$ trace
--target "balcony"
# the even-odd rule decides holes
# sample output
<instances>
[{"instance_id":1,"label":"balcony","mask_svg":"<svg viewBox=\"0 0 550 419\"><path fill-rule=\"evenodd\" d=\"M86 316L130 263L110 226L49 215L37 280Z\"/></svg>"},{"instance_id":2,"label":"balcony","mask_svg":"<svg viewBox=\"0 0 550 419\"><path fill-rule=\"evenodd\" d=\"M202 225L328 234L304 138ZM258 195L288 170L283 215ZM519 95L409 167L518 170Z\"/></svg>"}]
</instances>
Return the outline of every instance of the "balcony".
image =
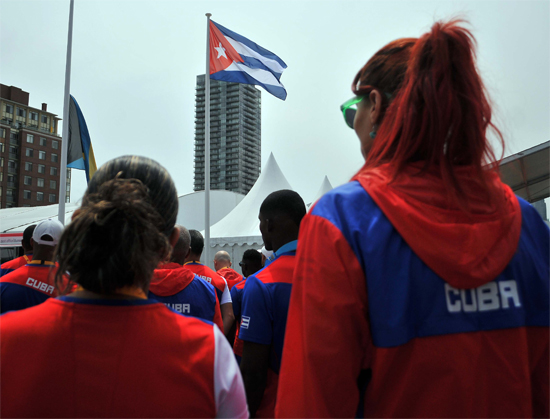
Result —
<instances>
[{"instance_id":1,"label":"balcony","mask_svg":"<svg viewBox=\"0 0 550 419\"><path fill-rule=\"evenodd\" d=\"M9 125L13 128L15 129L19 129L24 128L29 130L48 133L50 135L55 136L61 138L60 134L50 132L50 128L40 128L36 125L32 124L25 124L21 122L15 122L11 121L6 118L4 118L0 121L4 124ZM11 138L10 141L11 143Z\"/></svg>"}]
</instances>

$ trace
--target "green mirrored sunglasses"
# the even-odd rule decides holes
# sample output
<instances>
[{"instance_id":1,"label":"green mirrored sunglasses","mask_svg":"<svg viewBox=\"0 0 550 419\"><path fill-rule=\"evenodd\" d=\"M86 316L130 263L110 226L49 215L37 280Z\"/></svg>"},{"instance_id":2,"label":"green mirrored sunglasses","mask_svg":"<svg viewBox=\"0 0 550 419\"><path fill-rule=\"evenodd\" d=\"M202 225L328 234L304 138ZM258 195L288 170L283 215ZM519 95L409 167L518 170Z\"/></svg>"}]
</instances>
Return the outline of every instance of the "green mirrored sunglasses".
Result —
<instances>
[{"instance_id":1,"label":"green mirrored sunglasses","mask_svg":"<svg viewBox=\"0 0 550 419\"><path fill-rule=\"evenodd\" d=\"M363 96L357 96L350 99L340 106L344 119L348 127L353 128L354 121L357 110L357 105L363 98Z\"/></svg>"}]
</instances>

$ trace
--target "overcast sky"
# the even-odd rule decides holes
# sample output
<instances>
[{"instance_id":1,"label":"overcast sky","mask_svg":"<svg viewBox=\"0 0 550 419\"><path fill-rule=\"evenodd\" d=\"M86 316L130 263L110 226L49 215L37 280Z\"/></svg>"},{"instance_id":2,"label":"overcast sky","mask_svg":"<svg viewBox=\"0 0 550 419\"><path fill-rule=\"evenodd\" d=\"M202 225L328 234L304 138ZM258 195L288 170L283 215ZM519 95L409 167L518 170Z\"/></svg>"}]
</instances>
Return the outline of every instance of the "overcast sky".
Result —
<instances>
[{"instance_id":1,"label":"overcast sky","mask_svg":"<svg viewBox=\"0 0 550 419\"><path fill-rule=\"evenodd\" d=\"M333 186L345 183L362 164L359 142L354 132L344 124L339 106L352 96L350 85L356 73L377 50L396 38L421 36L436 20L459 16L468 20L478 43L478 65L493 101L497 124L503 131L507 145L506 156L550 140L550 1L393 1L331 0L251 1L75 0L71 87L71 93L77 100L87 121L98 166L115 157L125 154L144 155L157 160L171 172L180 195L193 191L194 103L196 76L205 72L206 12L212 13L212 20L250 39L279 56L288 66L281 79L288 92L287 101L281 101L262 90L262 165L272 152L290 184L308 202L315 196L326 174ZM0 0L0 83L18 87L30 93L30 106L39 108L41 103L48 102L48 110L62 117L69 0ZM73 170L72 203L80 198L86 187L84 172Z\"/></svg>"}]
</instances>

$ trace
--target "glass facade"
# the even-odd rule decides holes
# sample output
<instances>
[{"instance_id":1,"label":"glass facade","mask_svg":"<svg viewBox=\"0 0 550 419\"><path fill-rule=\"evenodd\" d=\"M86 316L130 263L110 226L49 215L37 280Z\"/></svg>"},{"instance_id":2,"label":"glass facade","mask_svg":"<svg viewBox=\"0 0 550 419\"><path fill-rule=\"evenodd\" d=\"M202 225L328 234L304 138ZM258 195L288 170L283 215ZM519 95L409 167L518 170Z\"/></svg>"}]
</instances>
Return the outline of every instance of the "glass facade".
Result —
<instances>
[{"instance_id":1,"label":"glass facade","mask_svg":"<svg viewBox=\"0 0 550 419\"><path fill-rule=\"evenodd\" d=\"M259 176L261 169L261 93L254 85L224 82L210 79L210 189L227 190L243 194L247 194ZM205 186L205 79L204 75L198 75L197 80L195 103L194 184L194 191L204 190Z\"/></svg>"}]
</instances>

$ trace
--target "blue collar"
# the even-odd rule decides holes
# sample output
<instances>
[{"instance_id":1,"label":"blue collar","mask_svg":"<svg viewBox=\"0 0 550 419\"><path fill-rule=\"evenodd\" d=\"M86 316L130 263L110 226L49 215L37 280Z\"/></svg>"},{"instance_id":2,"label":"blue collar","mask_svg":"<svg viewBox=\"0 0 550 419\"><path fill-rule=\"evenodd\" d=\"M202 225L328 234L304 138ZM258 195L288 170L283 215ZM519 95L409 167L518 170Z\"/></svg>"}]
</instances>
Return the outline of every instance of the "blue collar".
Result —
<instances>
[{"instance_id":1,"label":"blue collar","mask_svg":"<svg viewBox=\"0 0 550 419\"><path fill-rule=\"evenodd\" d=\"M282 255L283 253L296 252L298 241L299 240L295 240L290 242L289 242L279 248L273 255L273 259L274 259Z\"/></svg>"}]
</instances>

